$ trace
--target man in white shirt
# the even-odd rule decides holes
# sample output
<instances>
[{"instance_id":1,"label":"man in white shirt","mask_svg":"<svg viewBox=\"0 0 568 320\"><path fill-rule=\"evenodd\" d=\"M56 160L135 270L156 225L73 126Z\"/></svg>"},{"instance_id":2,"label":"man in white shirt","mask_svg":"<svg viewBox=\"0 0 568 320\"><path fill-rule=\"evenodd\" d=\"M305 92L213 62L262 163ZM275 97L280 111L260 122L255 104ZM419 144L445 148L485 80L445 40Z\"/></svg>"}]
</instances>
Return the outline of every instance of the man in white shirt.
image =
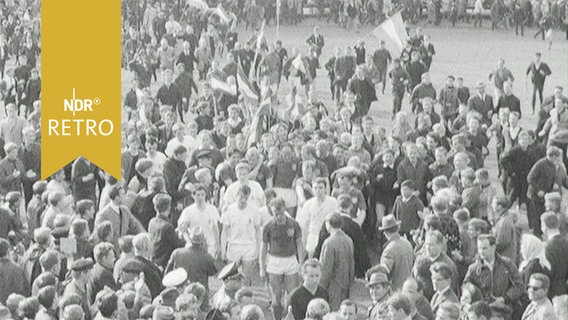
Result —
<instances>
[{"instance_id":1,"label":"man in white shirt","mask_svg":"<svg viewBox=\"0 0 568 320\"><path fill-rule=\"evenodd\" d=\"M309 258L312 258L318 243L320 231L325 222L326 216L332 213L337 212L338 206L336 199L327 195L327 180L324 178L316 178L312 184L312 186L315 196L305 202L304 206L300 209L296 218L302 229L303 243Z\"/></svg>"},{"instance_id":2,"label":"man in white shirt","mask_svg":"<svg viewBox=\"0 0 568 320\"><path fill-rule=\"evenodd\" d=\"M547 296L550 283L549 277L541 273L533 273L529 279L529 283L527 286L528 296L531 301L523 313L522 320L555 320L556 316L555 311L551 302Z\"/></svg>"},{"instance_id":3,"label":"man in white shirt","mask_svg":"<svg viewBox=\"0 0 568 320\"><path fill-rule=\"evenodd\" d=\"M234 204L237 200L237 194L242 186L248 186L251 192L250 197L251 204L252 204L258 208L265 206L264 192L262 188L259 183L255 181L249 180L250 174L250 165L246 162L241 162L236 165L235 169L237 180L228 187L223 197L223 207L226 209L229 205Z\"/></svg>"},{"instance_id":4,"label":"man in white shirt","mask_svg":"<svg viewBox=\"0 0 568 320\"><path fill-rule=\"evenodd\" d=\"M207 252L213 257L218 256L219 244L219 224L220 216L218 210L213 205L206 203L206 199L207 191L205 186L201 184L195 184L192 196L195 201L196 202L183 210L178 221L179 230L183 230L190 228L201 227L206 241Z\"/></svg>"},{"instance_id":5,"label":"man in white shirt","mask_svg":"<svg viewBox=\"0 0 568 320\"><path fill-rule=\"evenodd\" d=\"M198 149L199 145L198 141L189 135L185 135L186 129L183 123L177 122L179 123L174 124L172 128L173 134L176 136L170 140L167 144L165 151L166 156L171 157L173 156L174 151L179 145L183 145L187 150L188 155L187 159L188 165L194 151Z\"/></svg>"},{"instance_id":6,"label":"man in white shirt","mask_svg":"<svg viewBox=\"0 0 568 320\"><path fill-rule=\"evenodd\" d=\"M146 139L146 147L147 153L146 157L151 160L153 164L152 169L154 173L162 174L163 172L164 163L166 162L167 158L162 152L158 151L158 141L156 137L151 136Z\"/></svg>"},{"instance_id":7,"label":"man in white shirt","mask_svg":"<svg viewBox=\"0 0 568 320\"><path fill-rule=\"evenodd\" d=\"M249 286L254 282L258 285L259 279L258 255L260 247L260 233L261 235L260 214L257 207L249 203L249 199L251 195L251 188L245 184L239 187L237 194L237 202L228 206L221 217L222 230L221 237L221 246L220 250L222 259L231 262L241 262L242 272L245 276L244 285Z\"/></svg>"}]
</instances>

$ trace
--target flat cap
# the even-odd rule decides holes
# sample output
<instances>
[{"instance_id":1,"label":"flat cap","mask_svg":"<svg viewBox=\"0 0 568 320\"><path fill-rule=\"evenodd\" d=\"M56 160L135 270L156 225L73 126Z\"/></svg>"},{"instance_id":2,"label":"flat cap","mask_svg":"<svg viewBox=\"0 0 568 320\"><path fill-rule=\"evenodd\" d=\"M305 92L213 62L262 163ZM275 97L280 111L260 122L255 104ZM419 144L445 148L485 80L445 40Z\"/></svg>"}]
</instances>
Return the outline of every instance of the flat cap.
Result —
<instances>
[{"instance_id":1,"label":"flat cap","mask_svg":"<svg viewBox=\"0 0 568 320\"><path fill-rule=\"evenodd\" d=\"M152 319L155 320L171 320L175 319L174 310L172 307L164 306L159 306L155 307L155 308L152 315Z\"/></svg>"},{"instance_id":2,"label":"flat cap","mask_svg":"<svg viewBox=\"0 0 568 320\"><path fill-rule=\"evenodd\" d=\"M231 263L230 263L223 268L219 273L217 277L219 279L224 281L233 278L235 278L240 275L238 268L238 264L235 262Z\"/></svg>"},{"instance_id":3,"label":"flat cap","mask_svg":"<svg viewBox=\"0 0 568 320\"><path fill-rule=\"evenodd\" d=\"M186 270L182 268L178 268L171 271L165 275L162 281L162 284L166 287L176 287L182 285L187 280L188 276Z\"/></svg>"}]
</instances>

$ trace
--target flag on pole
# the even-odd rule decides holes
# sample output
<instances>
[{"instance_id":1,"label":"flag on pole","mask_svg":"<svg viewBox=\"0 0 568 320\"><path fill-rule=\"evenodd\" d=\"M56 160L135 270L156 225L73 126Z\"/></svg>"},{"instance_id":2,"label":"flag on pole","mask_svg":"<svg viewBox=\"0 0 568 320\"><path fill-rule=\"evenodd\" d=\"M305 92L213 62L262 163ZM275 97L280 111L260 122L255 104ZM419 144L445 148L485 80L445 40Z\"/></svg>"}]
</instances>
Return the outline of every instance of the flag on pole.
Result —
<instances>
[{"instance_id":1,"label":"flag on pole","mask_svg":"<svg viewBox=\"0 0 568 320\"><path fill-rule=\"evenodd\" d=\"M228 84L228 83L216 77L211 77L210 84L211 84L211 88L215 90L220 90L226 93L236 96L237 94L237 90L236 86L232 86Z\"/></svg>"},{"instance_id":2,"label":"flag on pole","mask_svg":"<svg viewBox=\"0 0 568 320\"><path fill-rule=\"evenodd\" d=\"M209 7L205 1L203 0L187 0L187 4L191 7L192 7L203 10L209 9Z\"/></svg>"},{"instance_id":3,"label":"flag on pole","mask_svg":"<svg viewBox=\"0 0 568 320\"><path fill-rule=\"evenodd\" d=\"M259 50L262 44L263 39L264 41L265 22L267 21L263 20L263 22L262 22L259 34L257 35L256 48L257 52Z\"/></svg>"},{"instance_id":4,"label":"flag on pole","mask_svg":"<svg viewBox=\"0 0 568 320\"><path fill-rule=\"evenodd\" d=\"M228 15L220 3L215 10L214 12L218 15L223 23L228 24L230 21L230 19Z\"/></svg>"},{"instance_id":5,"label":"flag on pole","mask_svg":"<svg viewBox=\"0 0 568 320\"><path fill-rule=\"evenodd\" d=\"M245 73L239 60L237 64L238 65L236 78L239 92L241 94L252 103L257 104L259 99L259 96L256 90Z\"/></svg>"},{"instance_id":6,"label":"flag on pole","mask_svg":"<svg viewBox=\"0 0 568 320\"><path fill-rule=\"evenodd\" d=\"M263 99L255 113L248 131L246 147L249 148L256 144L260 142L260 139L263 133L263 128L262 123L266 120L266 116L270 115L271 101L271 95L269 94Z\"/></svg>"},{"instance_id":7,"label":"flag on pole","mask_svg":"<svg viewBox=\"0 0 568 320\"><path fill-rule=\"evenodd\" d=\"M398 11L372 31L372 34L379 39L385 36L389 37L396 44L398 48L402 51L408 38L408 35L405 28L404 23L402 19L400 11Z\"/></svg>"}]
</instances>

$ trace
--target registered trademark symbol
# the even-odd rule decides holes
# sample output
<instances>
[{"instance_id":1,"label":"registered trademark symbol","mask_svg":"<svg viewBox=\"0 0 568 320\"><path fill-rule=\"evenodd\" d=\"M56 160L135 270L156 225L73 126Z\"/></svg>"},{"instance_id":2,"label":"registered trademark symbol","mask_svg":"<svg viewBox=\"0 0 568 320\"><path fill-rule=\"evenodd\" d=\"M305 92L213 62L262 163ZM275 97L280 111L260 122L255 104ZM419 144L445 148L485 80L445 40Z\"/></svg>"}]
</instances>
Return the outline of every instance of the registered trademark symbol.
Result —
<instances>
[{"instance_id":1,"label":"registered trademark symbol","mask_svg":"<svg viewBox=\"0 0 568 320\"><path fill-rule=\"evenodd\" d=\"M95 105L99 105L101 103L101 99L97 97L98 98L94 98L93 102Z\"/></svg>"}]
</instances>

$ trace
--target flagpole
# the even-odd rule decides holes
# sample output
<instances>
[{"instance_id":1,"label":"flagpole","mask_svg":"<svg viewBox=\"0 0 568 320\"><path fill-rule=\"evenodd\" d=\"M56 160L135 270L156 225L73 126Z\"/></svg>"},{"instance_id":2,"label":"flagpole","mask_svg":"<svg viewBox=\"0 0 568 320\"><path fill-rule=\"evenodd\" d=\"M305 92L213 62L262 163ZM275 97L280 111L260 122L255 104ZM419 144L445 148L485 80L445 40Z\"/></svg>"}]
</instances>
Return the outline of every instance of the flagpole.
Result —
<instances>
[{"instance_id":1,"label":"flagpole","mask_svg":"<svg viewBox=\"0 0 568 320\"><path fill-rule=\"evenodd\" d=\"M262 38L261 40L260 38L263 33L265 25L265 20L263 20L261 27L260 32L257 36L257 43L255 51L255 54L251 68L251 70L249 73L249 78L251 78L250 75L251 71L252 73L252 74L256 76L256 64L258 57L261 45Z\"/></svg>"},{"instance_id":2,"label":"flagpole","mask_svg":"<svg viewBox=\"0 0 568 320\"><path fill-rule=\"evenodd\" d=\"M280 10L281 0L276 0L276 39L279 40L279 35L280 17Z\"/></svg>"}]
</instances>

